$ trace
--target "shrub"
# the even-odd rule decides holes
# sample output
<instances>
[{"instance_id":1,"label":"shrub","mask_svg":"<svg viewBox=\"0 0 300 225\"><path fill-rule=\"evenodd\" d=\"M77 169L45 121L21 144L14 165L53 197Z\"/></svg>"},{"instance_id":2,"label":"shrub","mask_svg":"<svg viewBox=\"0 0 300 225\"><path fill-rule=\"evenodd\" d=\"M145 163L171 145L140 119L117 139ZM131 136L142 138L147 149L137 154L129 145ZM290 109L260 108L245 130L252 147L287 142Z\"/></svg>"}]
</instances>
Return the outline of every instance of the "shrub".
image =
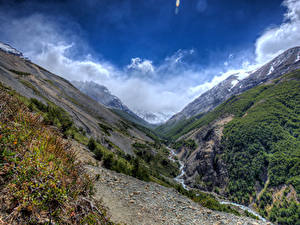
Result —
<instances>
[{"instance_id":1,"label":"shrub","mask_svg":"<svg viewBox=\"0 0 300 225\"><path fill-rule=\"evenodd\" d=\"M96 148L96 143L94 139L92 138L90 138L87 146L89 150L94 151Z\"/></svg>"}]
</instances>

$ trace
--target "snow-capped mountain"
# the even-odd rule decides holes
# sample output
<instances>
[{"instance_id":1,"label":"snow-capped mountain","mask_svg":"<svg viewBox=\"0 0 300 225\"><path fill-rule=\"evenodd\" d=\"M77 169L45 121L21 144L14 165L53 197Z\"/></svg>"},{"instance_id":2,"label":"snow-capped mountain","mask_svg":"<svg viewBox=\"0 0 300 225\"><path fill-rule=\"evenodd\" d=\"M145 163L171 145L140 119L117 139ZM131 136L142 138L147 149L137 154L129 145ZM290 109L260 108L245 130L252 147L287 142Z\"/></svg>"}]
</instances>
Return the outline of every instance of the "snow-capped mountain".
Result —
<instances>
[{"instance_id":1,"label":"snow-capped mountain","mask_svg":"<svg viewBox=\"0 0 300 225\"><path fill-rule=\"evenodd\" d=\"M186 106L183 110L172 117L166 124L175 124L179 121L183 119L187 119L198 114L207 112L213 109L220 104L232 96L240 94L245 91L251 88L260 84L276 78L287 72L300 68L300 47L296 47L288 50L278 56L274 59L257 70L253 72L233 74L223 81L211 89L201 95L192 102Z\"/></svg>"},{"instance_id":2,"label":"snow-capped mountain","mask_svg":"<svg viewBox=\"0 0 300 225\"><path fill-rule=\"evenodd\" d=\"M120 99L112 94L111 93L105 86L98 84L92 81L80 82L82 81L72 81L75 87L76 87L81 91L90 97L104 105L110 108L117 109L131 113L132 113L130 109L124 104L122 103Z\"/></svg>"},{"instance_id":3,"label":"snow-capped mountain","mask_svg":"<svg viewBox=\"0 0 300 225\"><path fill-rule=\"evenodd\" d=\"M92 81L88 81L84 82L80 81L72 81L75 87L76 87L82 92L98 102L109 108L114 109L118 114L126 119L138 124L148 127L152 127L153 126L148 123L152 123L148 120L144 119L144 117L143 117L129 109L119 98L114 95L104 86L99 84ZM127 114L125 114L120 112L124 112Z\"/></svg>"},{"instance_id":4,"label":"snow-capped mountain","mask_svg":"<svg viewBox=\"0 0 300 225\"><path fill-rule=\"evenodd\" d=\"M7 44L0 42L0 50L4 51L4 52L16 55L22 57L23 55L23 54L14 48Z\"/></svg>"},{"instance_id":5,"label":"snow-capped mountain","mask_svg":"<svg viewBox=\"0 0 300 225\"><path fill-rule=\"evenodd\" d=\"M140 117L146 121L152 124L161 124L166 121L172 116L171 114L159 113L155 113L143 111L136 111L135 113Z\"/></svg>"}]
</instances>

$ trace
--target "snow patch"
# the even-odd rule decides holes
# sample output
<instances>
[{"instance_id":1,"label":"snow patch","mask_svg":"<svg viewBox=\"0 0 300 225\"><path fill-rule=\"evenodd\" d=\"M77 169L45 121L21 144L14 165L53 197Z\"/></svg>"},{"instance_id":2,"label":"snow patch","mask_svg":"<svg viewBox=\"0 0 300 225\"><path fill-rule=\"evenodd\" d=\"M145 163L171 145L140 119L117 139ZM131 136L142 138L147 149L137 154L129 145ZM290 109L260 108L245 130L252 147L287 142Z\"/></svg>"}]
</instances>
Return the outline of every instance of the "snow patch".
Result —
<instances>
[{"instance_id":1,"label":"snow patch","mask_svg":"<svg viewBox=\"0 0 300 225\"><path fill-rule=\"evenodd\" d=\"M0 48L1 50L6 52L12 54L20 56L22 56L22 53L11 47L10 45L0 42Z\"/></svg>"},{"instance_id":2,"label":"snow patch","mask_svg":"<svg viewBox=\"0 0 300 225\"><path fill-rule=\"evenodd\" d=\"M270 75L274 70L274 69L273 65L272 65L269 70L268 74L266 75Z\"/></svg>"},{"instance_id":3,"label":"snow patch","mask_svg":"<svg viewBox=\"0 0 300 225\"><path fill-rule=\"evenodd\" d=\"M237 84L238 84L239 80L233 80L231 83L232 86L231 89Z\"/></svg>"},{"instance_id":4,"label":"snow patch","mask_svg":"<svg viewBox=\"0 0 300 225\"><path fill-rule=\"evenodd\" d=\"M165 122L169 119L170 119L173 114L174 113L170 114L172 113L169 114L157 112L150 112L139 110L133 110L137 115L146 121L152 124L161 124Z\"/></svg>"},{"instance_id":5,"label":"snow patch","mask_svg":"<svg viewBox=\"0 0 300 225\"><path fill-rule=\"evenodd\" d=\"M242 80L249 76L250 74L250 72L243 70L242 70L238 73L237 77L238 75L238 80Z\"/></svg>"},{"instance_id":6,"label":"snow patch","mask_svg":"<svg viewBox=\"0 0 300 225\"><path fill-rule=\"evenodd\" d=\"M300 59L300 55L298 54L296 58L295 62L298 62Z\"/></svg>"}]
</instances>

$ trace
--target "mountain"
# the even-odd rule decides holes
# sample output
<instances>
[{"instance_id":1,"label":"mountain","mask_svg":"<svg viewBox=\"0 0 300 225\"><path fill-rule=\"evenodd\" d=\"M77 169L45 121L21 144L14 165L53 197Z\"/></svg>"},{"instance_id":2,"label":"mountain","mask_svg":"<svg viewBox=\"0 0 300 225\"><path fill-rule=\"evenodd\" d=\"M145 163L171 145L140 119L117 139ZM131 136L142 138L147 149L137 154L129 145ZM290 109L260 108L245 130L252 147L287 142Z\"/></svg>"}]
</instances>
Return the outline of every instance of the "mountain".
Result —
<instances>
[{"instance_id":1,"label":"mountain","mask_svg":"<svg viewBox=\"0 0 300 225\"><path fill-rule=\"evenodd\" d=\"M300 219L300 163L300 70L291 70L275 79L260 84L238 95L234 95L211 111L195 118L176 132L172 139L177 140L173 145L178 155L184 162L184 183L190 187L208 191L212 191L229 197L232 201L253 206L264 217L278 224L297 224Z\"/></svg>"},{"instance_id":2,"label":"mountain","mask_svg":"<svg viewBox=\"0 0 300 225\"><path fill-rule=\"evenodd\" d=\"M175 115L168 120L165 124L158 128L158 132L159 131L164 134L168 133L168 131L175 127L180 121L186 120L198 114L205 113L210 111L231 97L231 96L240 94L247 90L260 84L276 78L280 76L285 73L294 69L300 68L300 47L296 47L288 50L281 54L277 57L254 72L250 72L232 75L211 89L204 93L189 104L180 112Z\"/></svg>"},{"instance_id":3,"label":"mountain","mask_svg":"<svg viewBox=\"0 0 300 225\"><path fill-rule=\"evenodd\" d=\"M125 119L132 122L148 128L154 128L155 126L149 123L140 117L127 107L119 98L112 94L111 93L105 86L98 84L92 81L84 81L86 82L78 81L72 81L72 84L76 87L82 92L90 97L96 101L111 109L120 116Z\"/></svg>"},{"instance_id":4,"label":"mountain","mask_svg":"<svg viewBox=\"0 0 300 225\"><path fill-rule=\"evenodd\" d=\"M114 95L112 95L108 89L104 86L96 83L92 81L84 81L86 82L80 81L72 81L72 84L79 89L79 90L98 102L110 108L118 109L129 113L134 114L133 113L126 105L122 103L120 99Z\"/></svg>"},{"instance_id":5,"label":"mountain","mask_svg":"<svg viewBox=\"0 0 300 225\"><path fill-rule=\"evenodd\" d=\"M152 124L156 126L153 127L156 127L158 125L163 123L163 122L168 120L171 116L171 115L163 113L155 113L143 111L137 111L136 114L140 117Z\"/></svg>"}]
</instances>

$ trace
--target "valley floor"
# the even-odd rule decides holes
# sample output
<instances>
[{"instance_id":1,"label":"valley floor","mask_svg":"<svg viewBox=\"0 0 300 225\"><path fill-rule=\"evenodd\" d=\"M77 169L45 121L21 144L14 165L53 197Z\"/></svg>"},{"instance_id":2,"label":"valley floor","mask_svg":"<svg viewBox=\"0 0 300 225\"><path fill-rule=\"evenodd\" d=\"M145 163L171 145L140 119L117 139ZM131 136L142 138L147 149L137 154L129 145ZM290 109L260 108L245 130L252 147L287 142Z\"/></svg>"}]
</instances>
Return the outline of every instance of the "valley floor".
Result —
<instances>
[{"instance_id":1,"label":"valley floor","mask_svg":"<svg viewBox=\"0 0 300 225\"><path fill-rule=\"evenodd\" d=\"M102 201L104 206L108 207L108 211L111 215L112 221L119 223L124 223L132 225L160 225L164 224L173 225L177 224L188 225L217 225L226 224L243 225L272 224L245 217L240 217L230 214L215 211L205 208L186 197L179 194L176 190L164 187L154 183L149 183L138 180L132 177L117 173L103 168L87 165L86 168L90 175L98 178L95 184L95 198Z\"/></svg>"}]
</instances>

